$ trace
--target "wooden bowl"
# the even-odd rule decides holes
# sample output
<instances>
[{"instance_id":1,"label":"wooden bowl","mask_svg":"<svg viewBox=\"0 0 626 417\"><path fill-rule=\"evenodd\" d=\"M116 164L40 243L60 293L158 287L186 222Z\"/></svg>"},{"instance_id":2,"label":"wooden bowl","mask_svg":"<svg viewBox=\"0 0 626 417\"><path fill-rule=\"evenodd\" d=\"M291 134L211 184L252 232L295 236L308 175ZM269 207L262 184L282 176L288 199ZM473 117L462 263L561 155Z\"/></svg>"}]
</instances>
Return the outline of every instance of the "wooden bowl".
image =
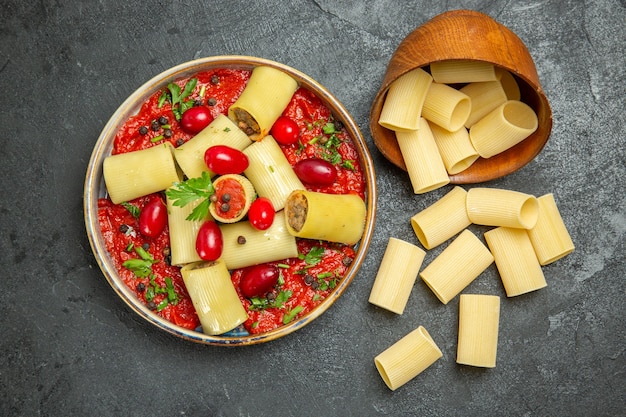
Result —
<instances>
[{"instance_id":1,"label":"wooden bowl","mask_svg":"<svg viewBox=\"0 0 626 417\"><path fill-rule=\"evenodd\" d=\"M534 62L523 42L510 30L483 13L466 10L455 10L438 15L409 34L398 46L389 63L380 89L375 97L370 114L370 129L375 145L386 158L401 169L407 170L394 132L379 125L378 121L387 92L392 82L404 74L414 69L428 66L434 62L449 60L472 60L489 62L512 73L520 86L521 100L533 108L538 117L538 128L532 135L506 151L487 159L480 158L467 169L449 177L452 184L480 183L501 177L520 169L529 162L541 151L548 139L552 128L552 114L548 100L540 84Z\"/></svg>"},{"instance_id":2,"label":"wooden bowl","mask_svg":"<svg viewBox=\"0 0 626 417\"><path fill-rule=\"evenodd\" d=\"M300 329L324 313L343 293L356 275L363 262L373 234L375 220L377 192L373 162L363 136L355 121L343 105L322 85L310 77L295 69L280 63L261 58L246 56L217 56L199 59L181 64L165 71L153 77L129 96L111 117L101 133L95 145L87 170L84 191L84 208L86 229L95 258L108 282L120 298L138 315L156 327L180 338L207 345L228 346L252 345L272 341ZM112 257L108 253L98 219L98 199L107 197L107 193L103 178L103 161L111 152L117 131L129 117L135 114L146 99L162 89L174 80L187 78L200 72L221 68L242 69L250 70L261 65L276 68L290 75L298 81L299 85L315 93L331 111L336 120L341 121L353 140L366 182L366 216L364 233L355 248L355 257L345 274L327 298L305 315L279 328L263 333L251 335L246 332L230 332L226 335L213 336L180 327L165 319L146 307L125 284L118 273Z\"/></svg>"}]
</instances>

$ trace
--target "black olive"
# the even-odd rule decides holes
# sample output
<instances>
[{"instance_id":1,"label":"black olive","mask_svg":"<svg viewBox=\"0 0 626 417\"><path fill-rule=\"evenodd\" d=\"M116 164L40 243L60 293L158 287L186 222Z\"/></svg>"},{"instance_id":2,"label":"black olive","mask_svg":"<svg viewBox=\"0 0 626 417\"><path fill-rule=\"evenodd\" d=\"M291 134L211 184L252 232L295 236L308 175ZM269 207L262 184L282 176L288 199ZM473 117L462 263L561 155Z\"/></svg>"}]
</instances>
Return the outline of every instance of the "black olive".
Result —
<instances>
[{"instance_id":1,"label":"black olive","mask_svg":"<svg viewBox=\"0 0 626 417\"><path fill-rule=\"evenodd\" d=\"M145 284L143 283L139 283L138 285L137 283L136 290L139 292L143 292L145 289Z\"/></svg>"},{"instance_id":2,"label":"black olive","mask_svg":"<svg viewBox=\"0 0 626 417\"><path fill-rule=\"evenodd\" d=\"M169 121L167 117L165 116L160 116L158 120L158 122L162 125L168 124Z\"/></svg>"},{"instance_id":3,"label":"black olive","mask_svg":"<svg viewBox=\"0 0 626 417\"><path fill-rule=\"evenodd\" d=\"M213 75L211 78L211 84L215 85L219 84L220 79L219 78L217 75Z\"/></svg>"},{"instance_id":4,"label":"black olive","mask_svg":"<svg viewBox=\"0 0 626 417\"><path fill-rule=\"evenodd\" d=\"M151 301L149 301L146 306L147 306L148 309L152 310L156 310L157 306L155 302Z\"/></svg>"},{"instance_id":5,"label":"black olive","mask_svg":"<svg viewBox=\"0 0 626 417\"><path fill-rule=\"evenodd\" d=\"M119 231L122 233L127 233L130 228L128 225L124 224L122 224L121 226L120 224Z\"/></svg>"},{"instance_id":6,"label":"black olive","mask_svg":"<svg viewBox=\"0 0 626 417\"><path fill-rule=\"evenodd\" d=\"M210 106L214 106L218 103L217 102L216 98L212 97L207 100L207 104Z\"/></svg>"},{"instance_id":7,"label":"black olive","mask_svg":"<svg viewBox=\"0 0 626 417\"><path fill-rule=\"evenodd\" d=\"M334 122L335 130L338 131L342 130L344 125L343 124L341 121L337 120L335 121Z\"/></svg>"},{"instance_id":8,"label":"black olive","mask_svg":"<svg viewBox=\"0 0 626 417\"><path fill-rule=\"evenodd\" d=\"M230 209L230 205L227 203L225 203L220 206L220 210L225 213L229 211Z\"/></svg>"},{"instance_id":9,"label":"black olive","mask_svg":"<svg viewBox=\"0 0 626 417\"><path fill-rule=\"evenodd\" d=\"M150 244L148 242L144 242L142 245L142 249L146 250L147 252L150 248Z\"/></svg>"},{"instance_id":10,"label":"black olive","mask_svg":"<svg viewBox=\"0 0 626 417\"><path fill-rule=\"evenodd\" d=\"M158 121L154 120L151 123L151 129L154 131L158 131L160 129L160 125Z\"/></svg>"},{"instance_id":11,"label":"black olive","mask_svg":"<svg viewBox=\"0 0 626 417\"><path fill-rule=\"evenodd\" d=\"M313 281L311 284L311 288L315 290L319 288L319 282L317 281Z\"/></svg>"},{"instance_id":12,"label":"black olive","mask_svg":"<svg viewBox=\"0 0 626 417\"><path fill-rule=\"evenodd\" d=\"M173 134L172 130L170 129L164 129L163 136L166 138L171 138Z\"/></svg>"},{"instance_id":13,"label":"black olive","mask_svg":"<svg viewBox=\"0 0 626 417\"><path fill-rule=\"evenodd\" d=\"M231 195L228 193L224 193L221 198L221 201L225 203L228 203L231 199Z\"/></svg>"},{"instance_id":14,"label":"black olive","mask_svg":"<svg viewBox=\"0 0 626 417\"><path fill-rule=\"evenodd\" d=\"M144 135L148 133L148 127L146 126L141 126L139 129L139 133L142 135Z\"/></svg>"},{"instance_id":15,"label":"black olive","mask_svg":"<svg viewBox=\"0 0 626 417\"><path fill-rule=\"evenodd\" d=\"M342 262L344 266L348 266L352 264L353 260L351 257L347 257L343 259Z\"/></svg>"},{"instance_id":16,"label":"black olive","mask_svg":"<svg viewBox=\"0 0 626 417\"><path fill-rule=\"evenodd\" d=\"M304 281L306 285L312 285L312 284L314 281L314 277L312 275L308 274L306 274L304 278Z\"/></svg>"}]
</instances>

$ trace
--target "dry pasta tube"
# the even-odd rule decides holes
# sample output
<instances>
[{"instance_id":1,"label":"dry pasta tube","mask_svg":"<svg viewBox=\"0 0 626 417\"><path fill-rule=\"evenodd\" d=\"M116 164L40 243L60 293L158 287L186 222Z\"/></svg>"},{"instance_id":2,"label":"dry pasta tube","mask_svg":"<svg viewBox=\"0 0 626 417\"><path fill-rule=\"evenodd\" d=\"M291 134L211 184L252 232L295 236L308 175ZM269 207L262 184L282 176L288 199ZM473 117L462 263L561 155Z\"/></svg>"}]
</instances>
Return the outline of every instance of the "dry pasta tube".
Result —
<instances>
[{"instance_id":1,"label":"dry pasta tube","mask_svg":"<svg viewBox=\"0 0 626 417\"><path fill-rule=\"evenodd\" d=\"M490 226L503 226L507 227L529 229L535 226L538 216L538 206L537 199L531 195L511 190L477 187L469 190L466 199L466 208L470 221L475 224Z\"/></svg>"},{"instance_id":2,"label":"dry pasta tube","mask_svg":"<svg viewBox=\"0 0 626 417\"><path fill-rule=\"evenodd\" d=\"M485 239L494 257L496 265L508 297L516 296L540 289L547 286L543 272L526 231L522 229L499 227L484 233Z\"/></svg>"},{"instance_id":3,"label":"dry pasta tube","mask_svg":"<svg viewBox=\"0 0 626 417\"><path fill-rule=\"evenodd\" d=\"M171 199L167 197L168 220L168 224L170 235L170 253L172 265L181 265L197 261L201 261L196 249L196 237L199 229L206 219L199 221L191 221L186 219L191 213L195 207L201 203L201 198L182 207L174 205Z\"/></svg>"},{"instance_id":4,"label":"dry pasta tube","mask_svg":"<svg viewBox=\"0 0 626 417\"><path fill-rule=\"evenodd\" d=\"M209 211L213 218L218 221L224 223L233 223L239 221L247 214L250 207L256 196L255 190L251 182L245 176L234 174L227 174L219 177L212 183L215 189L215 201L211 200L209 207Z\"/></svg>"},{"instance_id":5,"label":"dry pasta tube","mask_svg":"<svg viewBox=\"0 0 626 417\"><path fill-rule=\"evenodd\" d=\"M496 76L500 82L504 90L508 100L521 100L521 94L519 86L512 73L500 67L496 67Z\"/></svg>"},{"instance_id":6,"label":"dry pasta tube","mask_svg":"<svg viewBox=\"0 0 626 417\"><path fill-rule=\"evenodd\" d=\"M479 82L486 82L496 80L496 74L494 65L490 63L482 61L460 60L445 60L431 63L430 68L431 73L435 82L449 84Z\"/></svg>"},{"instance_id":7,"label":"dry pasta tube","mask_svg":"<svg viewBox=\"0 0 626 417\"><path fill-rule=\"evenodd\" d=\"M406 335L374 358L375 365L381 377L390 390L395 390L411 380L422 372L443 356L442 353L432 338L424 327L420 326Z\"/></svg>"},{"instance_id":8,"label":"dry pasta tube","mask_svg":"<svg viewBox=\"0 0 626 417\"><path fill-rule=\"evenodd\" d=\"M201 324L203 333L211 335L222 334L233 329L247 320L247 313L243 306L233 285L230 274L223 261L219 260L212 262L199 262L186 265L180 270L188 292L196 311Z\"/></svg>"},{"instance_id":9,"label":"dry pasta tube","mask_svg":"<svg viewBox=\"0 0 626 417\"><path fill-rule=\"evenodd\" d=\"M528 230L528 234L541 266L549 264L569 254L575 249L574 244L569 234L558 209L553 194L550 193L537 198L539 209L539 215L535 227Z\"/></svg>"},{"instance_id":10,"label":"dry pasta tube","mask_svg":"<svg viewBox=\"0 0 626 417\"><path fill-rule=\"evenodd\" d=\"M222 145L237 149L241 151L251 144L251 141L246 134L237 127L229 118L224 115L219 115L205 128L188 141L175 149L174 155L179 166L188 178L193 178L200 177L203 171L209 171L212 177L215 174L208 170L205 161L204 156L207 149L213 146Z\"/></svg>"},{"instance_id":11,"label":"dry pasta tube","mask_svg":"<svg viewBox=\"0 0 626 417\"><path fill-rule=\"evenodd\" d=\"M295 190L303 190L305 187L295 173L292 167L279 146L273 137L268 135L245 149L243 152L248 158L249 162L249 166L244 172L245 176L250 180L257 192L258 196L268 198L276 211L283 209L286 200L290 193Z\"/></svg>"},{"instance_id":12,"label":"dry pasta tube","mask_svg":"<svg viewBox=\"0 0 626 417\"><path fill-rule=\"evenodd\" d=\"M103 163L103 176L111 201L116 204L132 200L136 198L167 189L174 183L181 181L182 175L175 162L173 155L173 146L167 142L146 149L108 156Z\"/></svg>"},{"instance_id":13,"label":"dry pasta tube","mask_svg":"<svg viewBox=\"0 0 626 417\"><path fill-rule=\"evenodd\" d=\"M228 116L254 140L259 140L266 136L275 122L287 106L298 87L298 82L288 74L272 67L260 66L253 69L251 76L244 90L235 102L228 108Z\"/></svg>"},{"instance_id":14,"label":"dry pasta tube","mask_svg":"<svg viewBox=\"0 0 626 417\"><path fill-rule=\"evenodd\" d=\"M286 225L288 232L295 237L330 241L353 245L360 240L364 230L366 217L366 203L356 194L328 194L317 192L301 190L296 190L289 195L284 209Z\"/></svg>"},{"instance_id":15,"label":"dry pasta tube","mask_svg":"<svg viewBox=\"0 0 626 417\"><path fill-rule=\"evenodd\" d=\"M462 127L455 132L451 132L433 123L429 123L429 125L443 162L448 174L453 175L465 170L473 164L479 157L469 138L469 134L466 128Z\"/></svg>"},{"instance_id":16,"label":"dry pasta tube","mask_svg":"<svg viewBox=\"0 0 626 417\"><path fill-rule=\"evenodd\" d=\"M481 367L492 368L496 366L500 304L500 297L491 295L469 294L461 294L459 304L459 320L457 354L456 362L460 364Z\"/></svg>"},{"instance_id":17,"label":"dry pasta tube","mask_svg":"<svg viewBox=\"0 0 626 417\"><path fill-rule=\"evenodd\" d=\"M494 257L480 240L467 228L420 273L422 279L442 303L446 304L464 289L468 285L494 261Z\"/></svg>"},{"instance_id":18,"label":"dry pasta tube","mask_svg":"<svg viewBox=\"0 0 626 417\"><path fill-rule=\"evenodd\" d=\"M435 203L416 214L411 219L411 224L415 233L419 240L425 248L430 250L444 242L468 227L471 223L467 215L466 206L466 199L467 191L456 185L453 189Z\"/></svg>"},{"instance_id":19,"label":"dry pasta tube","mask_svg":"<svg viewBox=\"0 0 626 417\"><path fill-rule=\"evenodd\" d=\"M482 158L489 158L502 152L512 147L532 134L538 128L538 120L537 116L531 107L520 101L510 100L505 102L471 126L470 131L470 138L474 147Z\"/></svg>"},{"instance_id":20,"label":"dry pasta tube","mask_svg":"<svg viewBox=\"0 0 626 417\"><path fill-rule=\"evenodd\" d=\"M415 194L422 194L447 185L450 181L449 177L431 131L426 120L420 117L419 129L415 131L400 132L396 132L396 136L408 173Z\"/></svg>"},{"instance_id":21,"label":"dry pasta tube","mask_svg":"<svg viewBox=\"0 0 626 417\"><path fill-rule=\"evenodd\" d=\"M378 123L385 128L395 131L399 131L414 130L418 129L418 123L421 113L423 104L429 87L432 82L432 76L420 68L417 68L403 75L393 82L389 89L383 105Z\"/></svg>"},{"instance_id":22,"label":"dry pasta tube","mask_svg":"<svg viewBox=\"0 0 626 417\"><path fill-rule=\"evenodd\" d=\"M487 82L477 82L468 84L459 90L467 95L471 101L471 111L465 125L468 129L470 127L489 113L507 101L507 97L500 81L491 81Z\"/></svg>"},{"instance_id":23,"label":"dry pasta tube","mask_svg":"<svg viewBox=\"0 0 626 417\"><path fill-rule=\"evenodd\" d=\"M422 112L422 117L450 131L455 131L463 127L466 122L471 110L471 102L469 97L463 93L447 85L433 82L430 86L423 105Z\"/></svg>"},{"instance_id":24,"label":"dry pasta tube","mask_svg":"<svg viewBox=\"0 0 626 417\"><path fill-rule=\"evenodd\" d=\"M281 260L298 256L298 251L295 237L290 234L285 226L284 211L276 213L272 226L265 230L259 230L255 228L247 221L221 225L223 248L221 258L229 269L236 269L268 262Z\"/></svg>"},{"instance_id":25,"label":"dry pasta tube","mask_svg":"<svg viewBox=\"0 0 626 417\"><path fill-rule=\"evenodd\" d=\"M402 240L394 238L390 238L382 260L373 286L368 301L373 304L398 314L402 314L406 305L426 253L418 247Z\"/></svg>"}]
</instances>

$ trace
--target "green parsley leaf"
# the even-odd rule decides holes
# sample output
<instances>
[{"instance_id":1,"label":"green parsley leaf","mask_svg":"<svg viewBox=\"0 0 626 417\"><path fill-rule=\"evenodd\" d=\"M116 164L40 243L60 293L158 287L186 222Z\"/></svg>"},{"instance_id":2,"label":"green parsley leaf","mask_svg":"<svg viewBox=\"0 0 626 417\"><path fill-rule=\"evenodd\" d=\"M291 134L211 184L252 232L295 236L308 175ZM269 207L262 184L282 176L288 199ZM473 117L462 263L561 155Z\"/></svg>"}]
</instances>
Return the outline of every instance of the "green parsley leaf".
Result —
<instances>
[{"instance_id":1,"label":"green parsley leaf","mask_svg":"<svg viewBox=\"0 0 626 417\"><path fill-rule=\"evenodd\" d=\"M322 128L322 129L325 134L332 134L336 132L334 123L331 122L327 122Z\"/></svg>"},{"instance_id":2,"label":"green parsley leaf","mask_svg":"<svg viewBox=\"0 0 626 417\"><path fill-rule=\"evenodd\" d=\"M140 217L140 213L141 211L138 206L131 204L127 202L122 202L121 205L128 210L131 215L135 218L139 218Z\"/></svg>"},{"instance_id":3,"label":"green parsley leaf","mask_svg":"<svg viewBox=\"0 0 626 417\"><path fill-rule=\"evenodd\" d=\"M209 213L210 197L214 194L215 190L209 174L205 170L201 177L191 178L185 181L175 183L171 188L166 191L167 196L170 198L175 206L183 207L192 202L202 198L201 203L197 205L186 219L199 221L205 219Z\"/></svg>"},{"instance_id":4,"label":"green parsley leaf","mask_svg":"<svg viewBox=\"0 0 626 417\"><path fill-rule=\"evenodd\" d=\"M135 247L135 251L140 257L140 259L136 258L129 259L122 264L126 268L133 272L137 277L146 277L152 274L152 270L151 268L152 264L159 262L153 258L153 256L142 248L138 246L139 247Z\"/></svg>"},{"instance_id":5,"label":"green parsley leaf","mask_svg":"<svg viewBox=\"0 0 626 417\"><path fill-rule=\"evenodd\" d=\"M283 317L283 324L287 324L292 321L297 315L299 313L305 308L299 305L294 308L286 312Z\"/></svg>"},{"instance_id":6,"label":"green parsley leaf","mask_svg":"<svg viewBox=\"0 0 626 417\"><path fill-rule=\"evenodd\" d=\"M298 255L299 259L304 260L306 264L311 266L315 265L320 262L325 251L324 247L319 247L315 246L306 255L302 254Z\"/></svg>"}]
</instances>

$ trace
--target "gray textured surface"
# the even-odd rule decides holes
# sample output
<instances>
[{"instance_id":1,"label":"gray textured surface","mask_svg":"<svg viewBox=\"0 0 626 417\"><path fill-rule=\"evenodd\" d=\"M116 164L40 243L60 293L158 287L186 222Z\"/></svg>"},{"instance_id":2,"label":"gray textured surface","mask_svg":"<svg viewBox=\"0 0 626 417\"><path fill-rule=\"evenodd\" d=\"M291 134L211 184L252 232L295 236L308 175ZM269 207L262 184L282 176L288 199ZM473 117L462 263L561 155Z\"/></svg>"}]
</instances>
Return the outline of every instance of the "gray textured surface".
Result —
<instances>
[{"instance_id":1,"label":"gray textured surface","mask_svg":"<svg viewBox=\"0 0 626 417\"><path fill-rule=\"evenodd\" d=\"M3 151L0 161L0 262L3 288L0 292L0 415L47 416L187 415L192 416L348 416L467 415L556 416L623 415L626 411L625 333L626 257L625 117L626 13L624 1L460 1L430 2L376 1L360 2L307 1L223 2L106 1L82 3L4 0L0 17L0 140ZM259 55L293 66L326 85L354 115L369 143L375 161L380 198L375 236L362 270L344 295L327 313L297 333L268 344L243 348L219 348L192 344L160 332L137 317L111 290L91 254L83 223L82 186L91 150L105 122L131 91L162 70L192 58L223 54ZM466 290L503 296L497 368L484 370L455 365L458 298L444 307L420 281L416 284L404 315L396 317L366 303L388 237L417 242L409 223L410 216L439 198L448 188L422 196L412 195L408 178L384 159L374 147L367 127L370 105L393 50L406 34L438 13L455 8L479 9L508 26L528 44L555 115L552 136L542 153L521 171L486 185L536 194L554 193L577 248L573 254L545 268L548 288L514 299L506 299L493 266ZM426 327L443 351L443 359L394 393L386 388L373 365L373 357L420 324Z\"/></svg>"}]
</instances>

